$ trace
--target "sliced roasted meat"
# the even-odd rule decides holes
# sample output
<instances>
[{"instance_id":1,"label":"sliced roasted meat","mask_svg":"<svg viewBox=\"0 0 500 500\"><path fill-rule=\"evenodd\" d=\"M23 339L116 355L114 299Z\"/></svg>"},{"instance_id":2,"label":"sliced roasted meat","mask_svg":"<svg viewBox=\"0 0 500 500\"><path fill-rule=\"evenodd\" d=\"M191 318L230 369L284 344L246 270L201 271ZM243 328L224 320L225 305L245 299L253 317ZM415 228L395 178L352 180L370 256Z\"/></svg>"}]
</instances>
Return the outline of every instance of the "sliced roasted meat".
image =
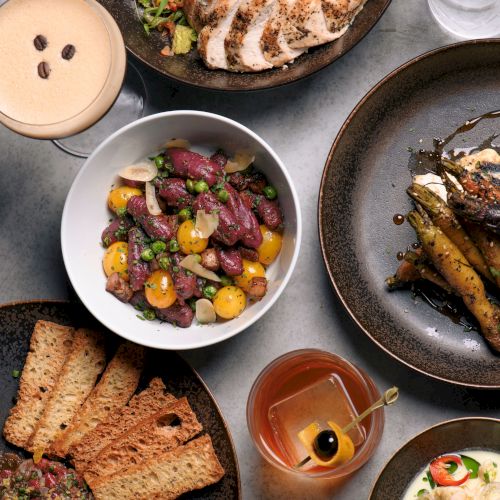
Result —
<instances>
[{"instance_id":1,"label":"sliced roasted meat","mask_svg":"<svg viewBox=\"0 0 500 500\"><path fill-rule=\"evenodd\" d=\"M307 49L302 48L298 49L290 47L290 46L283 32L283 28L286 24L293 5L296 0L279 0L274 4L273 11L264 28L260 42L262 52L267 61L275 67L280 67L287 63L292 62Z\"/></svg>"},{"instance_id":2,"label":"sliced roasted meat","mask_svg":"<svg viewBox=\"0 0 500 500\"><path fill-rule=\"evenodd\" d=\"M173 168L173 174L185 179L202 180L206 181L210 187L214 184L223 176L224 171L222 166L208 158L195 152L180 148L169 148L166 153L166 157L171 161Z\"/></svg>"},{"instance_id":3,"label":"sliced roasted meat","mask_svg":"<svg viewBox=\"0 0 500 500\"><path fill-rule=\"evenodd\" d=\"M132 297L134 293L132 289L128 283L124 279L120 277L119 273L113 273L108 277L106 285L106 291L112 294L121 301L125 303L129 302Z\"/></svg>"},{"instance_id":4,"label":"sliced roasted meat","mask_svg":"<svg viewBox=\"0 0 500 500\"><path fill-rule=\"evenodd\" d=\"M218 3L218 0L184 0L183 5L183 9L184 13L190 24L197 32L201 31L207 22L207 20L212 8Z\"/></svg>"},{"instance_id":5,"label":"sliced roasted meat","mask_svg":"<svg viewBox=\"0 0 500 500\"><path fill-rule=\"evenodd\" d=\"M228 67L224 43L241 0L218 0L216 6L213 8L208 16L207 23L198 35L198 50L200 55L208 67L214 69L227 69Z\"/></svg>"},{"instance_id":6,"label":"sliced roasted meat","mask_svg":"<svg viewBox=\"0 0 500 500\"><path fill-rule=\"evenodd\" d=\"M191 298L194 294L197 287L197 277L179 265L180 261L184 258L179 253L175 253L170 256L171 262L170 271L174 281L174 285L177 296L181 301Z\"/></svg>"},{"instance_id":7,"label":"sliced roasted meat","mask_svg":"<svg viewBox=\"0 0 500 500\"><path fill-rule=\"evenodd\" d=\"M217 271L220 265L218 255L217 257L217 252L215 248L208 248L201 253L201 265L207 269L211 271Z\"/></svg>"},{"instance_id":8,"label":"sliced roasted meat","mask_svg":"<svg viewBox=\"0 0 500 500\"><path fill-rule=\"evenodd\" d=\"M330 31L322 7L322 0L296 0L289 14L287 21L283 26L283 33L290 47L296 49L305 49L333 41L342 35L347 28L347 26L342 30L334 32Z\"/></svg>"},{"instance_id":9,"label":"sliced roasted meat","mask_svg":"<svg viewBox=\"0 0 500 500\"><path fill-rule=\"evenodd\" d=\"M149 264L141 259L141 253L145 250L146 246L145 242L146 236L140 227L132 227L128 233L128 272L130 285L133 291L141 290L144 286L144 284L150 273L150 269Z\"/></svg>"},{"instance_id":10,"label":"sliced roasted meat","mask_svg":"<svg viewBox=\"0 0 500 500\"><path fill-rule=\"evenodd\" d=\"M156 309L156 313L159 318L170 323L182 328L188 328L191 324L194 318L194 314L190 306L186 304L181 305L177 302L168 308L162 309Z\"/></svg>"},{"instance_id":11,"label":"sliced roasted meat","mask_svg":"<svg viewBox=\"0 0 500 500\"><path fill-rule=\"evenodd\" d=\"M193 195L188 192L186 188L186 184L183 179L175 178L171 178L159 179L155 180L155 185L158 190L159 196L165 201L168 206L176 207L180 209L191 206L194 199Z\"/></svg>"},{"instance_id":12,"label":"sliced roasted meat","mask_svg":"<svg viewBox=\"0 0 500 500\"><path fill-rule=\"evenodd\" d=\"M253 248L259 247L263 239L257 219L252 210L244 203L239 194L229 183L225 183L225 189L229 195L227 206L235 216L236 220L240 227L241 236L240 237L243 244L248 247Z\"/></svg>"},{"instance_id":13,"label":"sliced roasted meat","mask_svg":"<svg viewBox=\"0 0 500 500\"><path fill-rule=\"evenodd\" d=\"M233 213L224 203L220 202L212 192L198 194L193 204L193 211L204 210L207 214L213 211L217 211L219 218L219 224L216 230L212 235L212 239L225 245L230 246L234 245L239 239L241 234L241 230L236 217Z\"/></svg>"},{"instance_id":14,"label":"sliced roasted meat","mask_svg":"<svg viewBox=\"0 0 500 500\"><path fill-rule=\"evenodd\" d=\"M148 210L145 198L137 196L132 196L127 203L127 210L141 226L150 238L168 241L175 237L178 226L178 219L176 215L166 215L162 214L158 215L151 215Z\"/></svg>"},{"instance_id":15,"label":"sliced roasted meat","mask_svg":"<svg viewBox=\"0 0 500 500\"><path fill-rule=\"evenodd\" d=\"M134 225L132 221L129 217L115 218L104 230L101 236L101 239L104 246L107 247L114 243L118 241L127 241L128 234L128 230Z\"/></svg>"},{"instance_id":16,"label":"sliced roasted meat","mask_svg":"<svg viewBox=\"0 0 500 500\"><path fill-rule=\"evenodd\" d=\"M223 249L219 248L217 251L217 256L220 263L220 266L225 273L229 276L237 276L242 274L244 269L243 268L242 258L240 253L238 249L234 248Z\"/></svg>"},{"instance_id":17,"label":"sliced roasted meat","mask_svg":"<svg viewBox=\"0 0 500 500\"><path fill-rule=\"evenodd\" d=\"M279 229L283 224L283 216L277 202L266 199L263 195L258 195L247 190L240 193L240 197L248 208L252 208L257 214L262 221L269 229L274 230Z\"/></svg>"},{"instance_id":18,"label":"sliced roasted meat","mask_svg":"<svg viewBox=\"0 0 500 500\"><path fill-rule=\"evenodd\" d=\"M226 57L229 69L233 71L250 72L254 72L272 68L273 65L265 58L261 48L261 41L264 29L272 13L274 5L278 0L242 0L234 17L229 31L225 39L225 43Z\"/></svg>"},{"instance_id":19,"label":"sliced roasted meat","mask_svg":"<svg viewBox=\"0 0 500 500\"><path fill-rule=\"evenodd\" d=\"M345 30L357 14L363 7L366 1L367 0L322 0L322 7L328 29L333 32L336 32L341 30Z\"/></svg>"}]
</instances>

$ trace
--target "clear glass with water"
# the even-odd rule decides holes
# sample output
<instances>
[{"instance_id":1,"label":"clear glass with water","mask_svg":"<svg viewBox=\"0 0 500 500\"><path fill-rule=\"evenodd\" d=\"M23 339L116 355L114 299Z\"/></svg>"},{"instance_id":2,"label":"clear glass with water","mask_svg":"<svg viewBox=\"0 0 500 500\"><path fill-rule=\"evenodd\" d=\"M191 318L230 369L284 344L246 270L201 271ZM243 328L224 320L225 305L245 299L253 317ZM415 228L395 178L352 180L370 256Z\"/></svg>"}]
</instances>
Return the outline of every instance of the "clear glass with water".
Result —
<instances>
[{"instance_id":1,"label":"clear glass with water","mask_svg":"<svg viewBox=\"0 0 500 500\"><path fill-rule=\"evenodd\" d=\"M430 9L437 22L444 28L456 36L466 39L487 38L500 36L500 0L428 0Z\"/></svg>"}]
</instances>

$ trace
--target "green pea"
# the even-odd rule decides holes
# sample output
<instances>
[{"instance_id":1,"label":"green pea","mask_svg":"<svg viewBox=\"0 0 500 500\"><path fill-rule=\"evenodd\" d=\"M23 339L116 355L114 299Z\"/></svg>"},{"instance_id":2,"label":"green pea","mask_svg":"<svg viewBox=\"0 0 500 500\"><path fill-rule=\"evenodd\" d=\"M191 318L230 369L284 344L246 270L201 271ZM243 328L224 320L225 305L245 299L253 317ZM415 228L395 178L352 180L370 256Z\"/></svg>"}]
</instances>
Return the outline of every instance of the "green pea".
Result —
<instances>
[{"instance_id":1,"label":"green pea","mask_svg":"<svg viewBox=\"0 0 500 500\"><path fill-rule=\"evenodd\" d=\"M151 244L151 248L154 253L156 255L161 253L165 251L167 247L165 242L158 240L156 241L155 241Z\"/></svg>"},{"instance_id":2,"label":"green pea","mask_svg":"<svg viewBox=\"0 0 500 500\"><path fill-rule=\"evenodd\" d=\"M187 179L186 182L186 188L189 193L193 194L195 191L195 182L191 179Z\"/></svg>"},{"instance_id":3,"label":"green pea","mask_svg":"<svg viewBox=\"0 0 500 500\"><path fill-rule=\"evenodd\" d=\"M218 196L218 200L224 203L225 203L228 201L229 197L229 193L225 189L221 189L218 193L217 198Z\"/></svg>"},{"instance_id":4,"label":"green pea","mask_svg":"<svg viewBox=\"0 0 500 500\"><path fill-rule=\"evenodd\" d=\"M202 180L195 182L194 188L195 192L200 193L207 192L209 189L209 187L206 181Z\"/></svg>"},{"instance_id":5,"label":"green pea","mask_svg":"<svg viewBox=\"0 0 500 500\"><path fill-rule=\"evenodd\" d=\"M20 371L18 370L13 370L12 373L12 377L17 378L20 376Z\"/></svg>"},{"instance_id":6,"label":"green pea","mask_svg":"<svg viewBox=\"0 0 500 500\"><path fill-rule=\"evenodd\" d=\"M222 286L229 286L233 285L233 279L226 275L224 275L220 277Z\"/></svg>"},{"instance_id":7,"label":"green pea","mask_svg":"<svg viewBox=\"0 0 500 500\"><path fill-rule=\"evenodd\" d=\"M151 321L153 321L156 317L155 311L151 309L147 309L143 311L143 316L146 320Z\"/></svg>"},{"instance_id":8,"label":"green pea","mask_svg":"<svg viewBox=\"0 0 500 500\"><path fill-rule=\"evenodd\" d=\"M165 164L165 161L163 156L157 156L154 158L154 162L157 168L159 169L163 169Z\"/></svg>"},{"instance_id":9,"label":"green pea","mask_svg":"<svg viewBox=\"0 0 500 500\"><path fill-rule=\"evenodd\" d=\"M201 263L202 259L201 255L197 254L193 254L195 259L197 263Z\"/></svg>"},{"instance_id":10,"label":"green pea","mask_svg":"<svg viewBox=\"0 0 500 500\"><path fill-rule=\"evenodd\" d=\"M277 191L273 186L269 185L263 188L263 193L267 199L272 200L276 198L277 196Z\"/></svg>"},{"instance_id":11,"label":"green pea","mask_svg":"<svg viewBox=\"0 0 500 500\"><path fill-rule=\"evenodd\" d=\"M175 252L179 251L180 248L178 243L176 239L172 239L169 243L169 248L170 252Z\"/></svg>"},{"instance_id":12,"label":"green pea","mask_svg":"<svg viewBox=\"0 0 500 500\"><path fill-rule=\"evenodd\" d=\"M127 208L125 207L119 207L121 208L117 208L116 211L117 216L121 218L125 216L127 213Z\"/></svg>"},{"instance_id":13,"label":"green pea","mask_svg":"<svg viewBox=\"0 0 500 500\"><path fill-rule=\"evenodd\" d=\"M166 271L170 270L169 269L170 263L170 258L168 257L161 257L158 261L160 268Z\"/></svg>"},{"instance_id":14,"label":"green pea","mask_svg":"<svg viewBox=\"0 0 500 500\"><path fill-rule=\"evenodd\" d=\"M204 287L202 291L204 297L208 299L213 299L215 296L217 292L217 288L216 287L212 285L207 285L209 286Z\"/></svg>"},{"instance_id":15,"label":"green pea","mask_svg":"<svg viewBox=\"0 0 500 500\"><path fill-rule=\"evenodd\" d=\"M147 248L141 252L141 259L147 262L148 262L154 259L155 254L151 248Z\"/></svg>"},{"instance_id":16,"label":"green pea","mask_svg":"<svg viewBox=\"0 0 500 500\"><path fill-rule=\"evenodd\" d=\"M190 208L185 208L181 210L180 210L178 214L179 219L183 222L192 218L192 213Z\"/></svg>"}]
</instances>

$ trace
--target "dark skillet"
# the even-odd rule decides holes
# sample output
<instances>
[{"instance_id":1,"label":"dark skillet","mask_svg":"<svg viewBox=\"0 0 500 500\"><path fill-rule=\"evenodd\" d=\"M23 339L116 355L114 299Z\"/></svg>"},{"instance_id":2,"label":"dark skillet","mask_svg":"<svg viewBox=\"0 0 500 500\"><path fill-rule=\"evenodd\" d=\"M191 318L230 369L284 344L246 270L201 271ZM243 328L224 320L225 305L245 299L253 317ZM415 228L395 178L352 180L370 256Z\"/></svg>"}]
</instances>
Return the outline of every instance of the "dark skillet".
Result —
<instances>
[{"instance_id":1,"label":"dark skillet","mask_svg":"<svg viewBox=\"0 0 500 500\"><path fill-rule=\"evenodd\" d=\"M183 499L237 500L241 498L241 490L238 465L236 453L229 429L215 400L199 375L175 352L149 350L146 365L139 389L143 389L153 376L161 376L168 390L177 397L186 396L206 432L211 436L214 448L221 463L225 470L225 476L217 484L183 495ZM77 327L86 326L103 330L81 305L67 302L47 301L31 301L7 304L0 307L0 432L15 400L18 386L18 379L13 377L13 371L21 371L28 351L29 341L35 322L40 319ZM0 452L14 452L25 453L8 444L1 435L0 440ZM120 338L108 331L108 341L113 344Z\"/></svg>"},{"instance_id":2,"label":"dark skillet","mask_svg":"<svg viewBox=\"0 0 500 500\"><path fill-rule=\"evenodd\" d=\"M500 39L459 43L424 54L398 68L373 88L356 107L343 126L333 145L324 170L319 197L319 231L323 257L333 285L344 305L360 328L380 347L400 361L423 373L445 381L473 387L500 388L500 356L493 353L476 331L468 332L420 300L416 302L409 291L388 292L383 281L397 269L396 254L417 239L408 223L398 226L393 223L394 214L406 214L412 205L405 191L411 180L408 166L411 156L408 148L432 149L432 138L446 136L469 118L500 108L498 85L500 78ZM456 138L457 143L449 147L477 145L500 129L500 120L485 120L465 136Z\"/></svg>"},{"instance_id":3,"label":"dark skillet","mask_svg":"<svg viewBox=\"0 0 500 500\"><path fill-rule=\"evenodd\" d=\"M163 57L159 53L164 45L158 33L146 34L138 17L134 0L98 0L112 15L121 29L127 49L140 60L162 74L178 81L195 86L214 90L247 91L276 87L293 82L312 74L327 66L347 52L359 42L373 27L389 5L391 0L369 0L345 35L333 42L311 50L297 59L287 70L275 69L255 74L237 74L220 70L216 71L208 69L201 60L196 50L185 56Z\"/></svg>"},{"instance_id":4,"label":"dark skillet","mask_svg":"<svg viewBox=\"0 0 500 500\"><path fill-rule=\"evenodd\" d=\"M443 422L426 430L412 439L394 454L380 474L375 483L370 496L370 500L377 500L398 499L402 497L410 483L423 468L434 458L442 454L455 452L467 449L487 449L500 452L500 419L479 418L464 418Z\"/></svg>"}]
</instances>

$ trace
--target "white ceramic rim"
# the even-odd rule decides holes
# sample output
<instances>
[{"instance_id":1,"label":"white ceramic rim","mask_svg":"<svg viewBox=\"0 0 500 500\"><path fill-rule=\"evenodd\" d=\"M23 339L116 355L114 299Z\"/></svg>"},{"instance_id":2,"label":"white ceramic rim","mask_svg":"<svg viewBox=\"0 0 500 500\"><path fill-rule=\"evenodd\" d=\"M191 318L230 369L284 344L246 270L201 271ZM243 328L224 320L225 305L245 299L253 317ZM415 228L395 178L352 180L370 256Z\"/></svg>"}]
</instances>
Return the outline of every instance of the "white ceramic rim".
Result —
<instances>
[{"instance_id":1,"label":"white ceramic rim","mask_svg":"<svg viewBox=\"0 0 500 500\"><path fill-rule=\"evenodd\" d=\"M292 195L297 227L295 238L296 241L291 263L282 281L275 294L261 310L241 325L221 336L214 339L210 338L205 341L178 346L170 347L164 343L146 342L140 344L148 347L165 350L187 350L210 346L228 339L246 329L261 318L274 304L281 294L288 283L296 264L300 250L302 234L302 220L299 199L293 182L284 164L272 148L262 138L245 126L229 118L213 113L189 110L177 110L153 114L139 119L121 128L105 139L87 159L74 179L65 201L61 223L61 246L64 264L71 283L77 295L89 312L104 326L118 335L135 343L139 342L126 332L119 332L115 330L106 317L102 317L91 310L85 298L80 295L77 285L70 271L68 251L65 245L65 228L70 222L68 218L68 207L76 190L76 186L85 172L87 164L110 142L122 133L143 123L160 119L166 116L172 117L179 116L190 116L194 117L201 116L224 122L242 131L251 137L267 150L281 170L288 184Z\"/></svg>"}]
</instances>

